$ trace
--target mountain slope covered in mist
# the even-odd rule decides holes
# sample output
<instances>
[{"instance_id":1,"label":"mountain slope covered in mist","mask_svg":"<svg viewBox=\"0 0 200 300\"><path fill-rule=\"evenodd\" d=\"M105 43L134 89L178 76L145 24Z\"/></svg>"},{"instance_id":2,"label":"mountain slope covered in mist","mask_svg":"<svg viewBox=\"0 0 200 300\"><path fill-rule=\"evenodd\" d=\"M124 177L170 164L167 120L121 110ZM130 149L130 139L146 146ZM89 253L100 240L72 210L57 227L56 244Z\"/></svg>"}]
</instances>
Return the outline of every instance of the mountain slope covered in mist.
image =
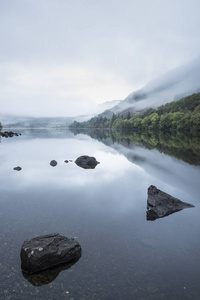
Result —
<instances>
[{"instance_id":1,"label":"mountain slope covered in mist","mask_svg":"<svg viewBox=\"0 0 200 300\"><path fill-rule=\"evenodd\" d=\"M151 107L154 108L171 101L175 101L196 92L200 91L200 57L191 63L171 71L161 77L154 80L149 83L141 89L134 92L129 95L122 101L111 109L105 111L98 116L109 118L111 118L114 112L115 113L125 114L129 111L131 113L142 109L146 109Z\"/></svg>"}]
</instances>

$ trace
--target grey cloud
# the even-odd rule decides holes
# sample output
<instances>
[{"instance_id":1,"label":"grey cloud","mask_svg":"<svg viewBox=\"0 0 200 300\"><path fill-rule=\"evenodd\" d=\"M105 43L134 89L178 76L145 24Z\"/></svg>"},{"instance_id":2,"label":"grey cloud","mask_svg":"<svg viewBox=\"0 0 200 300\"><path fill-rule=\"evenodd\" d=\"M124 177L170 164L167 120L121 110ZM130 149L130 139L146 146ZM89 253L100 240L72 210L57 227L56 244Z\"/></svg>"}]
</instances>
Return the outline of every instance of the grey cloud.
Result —
<instances>
[{"instance_id":1,"label":"grey cloud","mask_svg":"<svg viewBox=\"0 0 200 300\"><path fill-rule=\"evenodd\" d=\"M20 0L16 1L10 0L0 0L0 33L1 37L0 60L0 76L5 82L1 81L1 85L8 86L12 89L12 83L4 78L10 78L14 75L8 71L11 64L15 66L30 68L47 69L63 65L71 66L75 64L90 68L95 68L103 73L109 72L122 77L126 82L127 86L131 85L133 91L143 87L146 83L172 69L187 63L200 54L200 41L199 37L200 23L199 13L200 9L200 2L196 0L185 1L173 0L164 1L156 0L151 1L145 0L127 0L123 1L115 0L108 1L104 0L99 1L87 0L65 1L44 0L40 1L30 0ZM109 100L106 96L106 89L105 94L102 98L102 102ZM10 95L4 96L12 102ZM21 98L20 94L16 94L16 99ZM49 98L53 106L54 100ZM80 93L80 98L84 98ZM30 94L30 98L35 96ZM2 65L4 66L1 72Z\"/></svg>"}]
</instances>

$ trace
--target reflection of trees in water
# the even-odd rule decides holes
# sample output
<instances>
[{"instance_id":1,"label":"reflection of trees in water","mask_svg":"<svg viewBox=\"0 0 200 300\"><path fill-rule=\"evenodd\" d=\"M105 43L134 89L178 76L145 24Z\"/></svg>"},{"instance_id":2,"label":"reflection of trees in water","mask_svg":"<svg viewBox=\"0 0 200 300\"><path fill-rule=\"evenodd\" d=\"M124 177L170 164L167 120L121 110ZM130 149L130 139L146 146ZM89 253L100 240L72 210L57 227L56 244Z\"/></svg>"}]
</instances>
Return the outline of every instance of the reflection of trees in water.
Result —
<instances>
[{"instance_id":1,"label":"reflection of trees in water","mask_svg":"<svg viewBox=\"0 0 200 300\"><path fill-rule=\"evenodd\" d=\"M159 151L182 160L190 164L195 165L200 165L200 133L193 134L185 132L179 132L171 131L173 132L155 131L119 131L96 129L92 129L88 130L84 129L79 129L77 130L72 130L75 135L80 133L89 135L94 139L96 139L110 146L115 143L119 143L125 146L130 148L134 145L142 146L148 149L156 149Z\"/></svg>"}]
</instances>

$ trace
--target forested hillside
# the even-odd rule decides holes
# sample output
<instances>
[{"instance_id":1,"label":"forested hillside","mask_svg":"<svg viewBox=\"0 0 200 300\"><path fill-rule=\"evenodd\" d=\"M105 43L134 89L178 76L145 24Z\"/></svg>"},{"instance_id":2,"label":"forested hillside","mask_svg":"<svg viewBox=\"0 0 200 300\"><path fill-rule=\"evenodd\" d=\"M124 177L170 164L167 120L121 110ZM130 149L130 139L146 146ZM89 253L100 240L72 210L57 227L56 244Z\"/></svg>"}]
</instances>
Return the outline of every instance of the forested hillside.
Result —
<instances>
[{"instance_id":1,"label":"forested hillside","mask_svg":"<svg viewBox=\"0 0 200 300\"><path fill-rule=\"evenodd\" d=\"M193 131L200 131L200 93L196 93L189 96L179 100L171 102L161 106L156 109L151 108L146 110L134 112L134 113L127 112L126 116L124 116L113 114L111 119L101 117L97 116L85 122L78 122L74 121L70 126L72 128L108 128L112 129L135 130L170 130Z\"/></svg>"}]
</instances>

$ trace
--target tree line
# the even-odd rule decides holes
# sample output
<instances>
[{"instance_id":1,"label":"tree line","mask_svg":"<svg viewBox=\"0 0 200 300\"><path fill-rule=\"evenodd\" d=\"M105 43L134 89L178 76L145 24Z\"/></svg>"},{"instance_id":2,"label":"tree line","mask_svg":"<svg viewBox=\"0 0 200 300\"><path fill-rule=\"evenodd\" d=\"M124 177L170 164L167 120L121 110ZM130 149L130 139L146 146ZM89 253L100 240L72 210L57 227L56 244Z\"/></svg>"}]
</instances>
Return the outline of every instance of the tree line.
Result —
<instances>
[{"instance_id":1,"label":"tree line","mask_svg":"<svg viewBox=\"0 0 200 300\"><path fill-rule=\"evenodd\" d=\"M110 120L106 117L98 116L94 117L89 120L84 122L80 122L74 121L70 126L70 128L104 128L126 130L152 130L191 131L200 131L200 93L196 93L191 95L180 100L171 102L161 106L156 109L151 108L146 110L134 112L134 113L127 112L126 115L118 114L113 114Z\"/></svg>"}]
</instances>

